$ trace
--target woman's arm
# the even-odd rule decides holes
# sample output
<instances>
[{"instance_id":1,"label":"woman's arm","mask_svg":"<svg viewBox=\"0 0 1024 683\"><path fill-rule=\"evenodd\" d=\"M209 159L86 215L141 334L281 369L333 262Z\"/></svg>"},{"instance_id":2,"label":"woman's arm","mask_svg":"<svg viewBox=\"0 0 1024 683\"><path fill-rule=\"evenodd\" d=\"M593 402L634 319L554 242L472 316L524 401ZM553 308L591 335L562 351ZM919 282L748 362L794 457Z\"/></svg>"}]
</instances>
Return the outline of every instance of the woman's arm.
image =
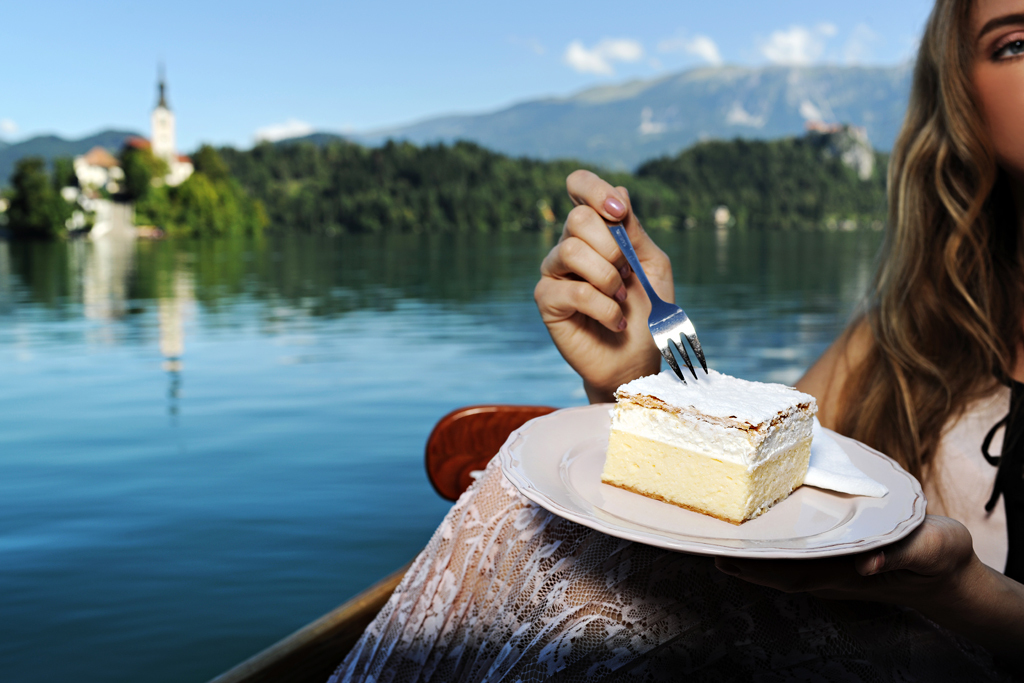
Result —
<instances>
[{"instance_id":1,"label":"woman's arm","mask_svg":"<svg viewBox=\"0 0 1024 683\"><path fill-rule=\"evenodd\" d=\"M567 178L567 190L576 207L569 213L560 240L541 264L541 277L533 292L541 316L559 352L582 378L591 403L614 401L613 392L622 384L641 376L659 372L661 357L646 326L651 306L639 281L634 277L607 227L611 223L622 223L655 290L667 301L675 300L670 260L648 236L632 213L628 192L622 187L613 187L589 171L576 171Z\"/></svg>"},{"instance_id":2,"label":"woman's arm","mask_svg":"<svg viewBox=\"0 0 1024 683\"><path fill-rule=\"evenodd\" d=\"M835 429L840 411L844 385L851 373L869 353L873 344L873 336L870 324L864 316L850 325L846 331L829 347L796 384L796 388L815 397L818 407L818 419L825 428Z\"/></svg>"}]
</instances>

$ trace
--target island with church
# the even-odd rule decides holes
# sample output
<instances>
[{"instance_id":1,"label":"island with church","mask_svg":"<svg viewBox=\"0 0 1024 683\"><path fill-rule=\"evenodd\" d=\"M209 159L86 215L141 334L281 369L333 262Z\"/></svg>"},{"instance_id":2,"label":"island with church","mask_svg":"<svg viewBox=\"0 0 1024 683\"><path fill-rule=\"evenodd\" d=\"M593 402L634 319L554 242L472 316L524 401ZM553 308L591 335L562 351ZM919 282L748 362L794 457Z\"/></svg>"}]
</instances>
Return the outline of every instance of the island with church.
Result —
<instances>
[{"instance_id":1,"label":"island with church","mask_svg":"<svg viewBox=\"0 0 1024 683\"><path fill-rule=\"evenodd\" d=\"M6 220L11 236L27 238L88 237L92 239L247 234L261 230L268 222L262 204L251 197L232 176L217 150L205 144L190 156L177 153L175 115L168 102L166 81L161 71L158 83L158 99L150 117L150 139L130 135L116 154L100 145L77 157L53 159L51 174L42 158L29 157L19 160L12 178L12 196L6 200Z\"/></svg>"}]
</instances>

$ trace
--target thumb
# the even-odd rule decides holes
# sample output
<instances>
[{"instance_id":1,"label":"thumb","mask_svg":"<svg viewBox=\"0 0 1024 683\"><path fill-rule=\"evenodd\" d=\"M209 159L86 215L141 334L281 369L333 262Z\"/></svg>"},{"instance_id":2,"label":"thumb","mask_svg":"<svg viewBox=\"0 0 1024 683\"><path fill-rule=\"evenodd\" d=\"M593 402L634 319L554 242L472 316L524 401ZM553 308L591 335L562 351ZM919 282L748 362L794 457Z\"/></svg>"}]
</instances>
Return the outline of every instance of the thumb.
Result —
<instances>
[{"instance_id":1,"label":"thumb","mask_svg":"<svg viewBox=\"0 0 1024 683\"><path fill-rule=\"evenodd\" d=\"M908 551L909 540L905 539L884 548L871 552L858 555L854 563L861 577L870 577L874 574L907 569L912 570L922 568L914 565L922 564L914 553Z\"/></svg>"},{"instance_id":2,"label":"thumb","mask_svg":"<svg viewBox=\"0 0 1024 683\"><path fill-rule=\"evenodd\" d=\"M869 576L877 574L882 570L886 563L886 556L884 551L879 550L859 555L855 558L855 567L857 572L862 576Z\"/></svg>"}]
</instances>

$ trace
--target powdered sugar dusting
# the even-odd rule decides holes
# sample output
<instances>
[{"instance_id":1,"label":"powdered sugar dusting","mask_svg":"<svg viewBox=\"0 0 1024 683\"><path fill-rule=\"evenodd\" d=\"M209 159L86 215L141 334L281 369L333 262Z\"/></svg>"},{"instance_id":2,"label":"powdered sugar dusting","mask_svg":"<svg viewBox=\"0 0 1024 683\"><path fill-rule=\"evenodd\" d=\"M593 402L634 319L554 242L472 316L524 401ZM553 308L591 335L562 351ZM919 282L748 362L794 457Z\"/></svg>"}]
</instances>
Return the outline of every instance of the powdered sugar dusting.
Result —
<instances>
[{"instance_id":1,"label":"powdered sugar dusting","mask_svg":"<svg viewBox=\"0 0 1024 683\"><path fill-rule=\"evenodd\" d=\"M650 396L680 410L722 420L748 424L755 428L770 422L780 414L788 414L801 404L811 404L813 413L816 399L787 385L749 381L710 370L708 375L700 374L699 381L690 380L684 384L668 369L659 374L639 378L621 386L616 392L619 397L642 395Z\"/></svg>"}]
</instances>

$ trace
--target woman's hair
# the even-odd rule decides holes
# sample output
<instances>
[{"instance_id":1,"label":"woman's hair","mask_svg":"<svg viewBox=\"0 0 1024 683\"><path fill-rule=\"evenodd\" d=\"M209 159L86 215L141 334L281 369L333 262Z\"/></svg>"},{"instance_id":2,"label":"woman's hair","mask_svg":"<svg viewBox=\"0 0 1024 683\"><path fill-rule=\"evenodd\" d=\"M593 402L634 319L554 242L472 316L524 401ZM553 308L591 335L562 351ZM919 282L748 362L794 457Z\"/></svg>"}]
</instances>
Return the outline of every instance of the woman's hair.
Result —
<instances>
[{"instance_id":1,"label":"woman's hair","mask_svg":"<svg viewBox=\"0 0 1024 683\"><path fill-rule=\"evenodd\" d=\"M996 380L1006 381L1012 370L1017 342L1022 337L1022 264L1010 190L1005 174L999 170L972 84L973 38L970 33L971 0L937 0L921 40L905 121L892 152L888 177L889 221L866 317L874 335L868 356L852 372L843 389L838 430L886 452L919 478L933 456L944 426L970 402L992 389Z\"/></svg>"}]
</instances>

